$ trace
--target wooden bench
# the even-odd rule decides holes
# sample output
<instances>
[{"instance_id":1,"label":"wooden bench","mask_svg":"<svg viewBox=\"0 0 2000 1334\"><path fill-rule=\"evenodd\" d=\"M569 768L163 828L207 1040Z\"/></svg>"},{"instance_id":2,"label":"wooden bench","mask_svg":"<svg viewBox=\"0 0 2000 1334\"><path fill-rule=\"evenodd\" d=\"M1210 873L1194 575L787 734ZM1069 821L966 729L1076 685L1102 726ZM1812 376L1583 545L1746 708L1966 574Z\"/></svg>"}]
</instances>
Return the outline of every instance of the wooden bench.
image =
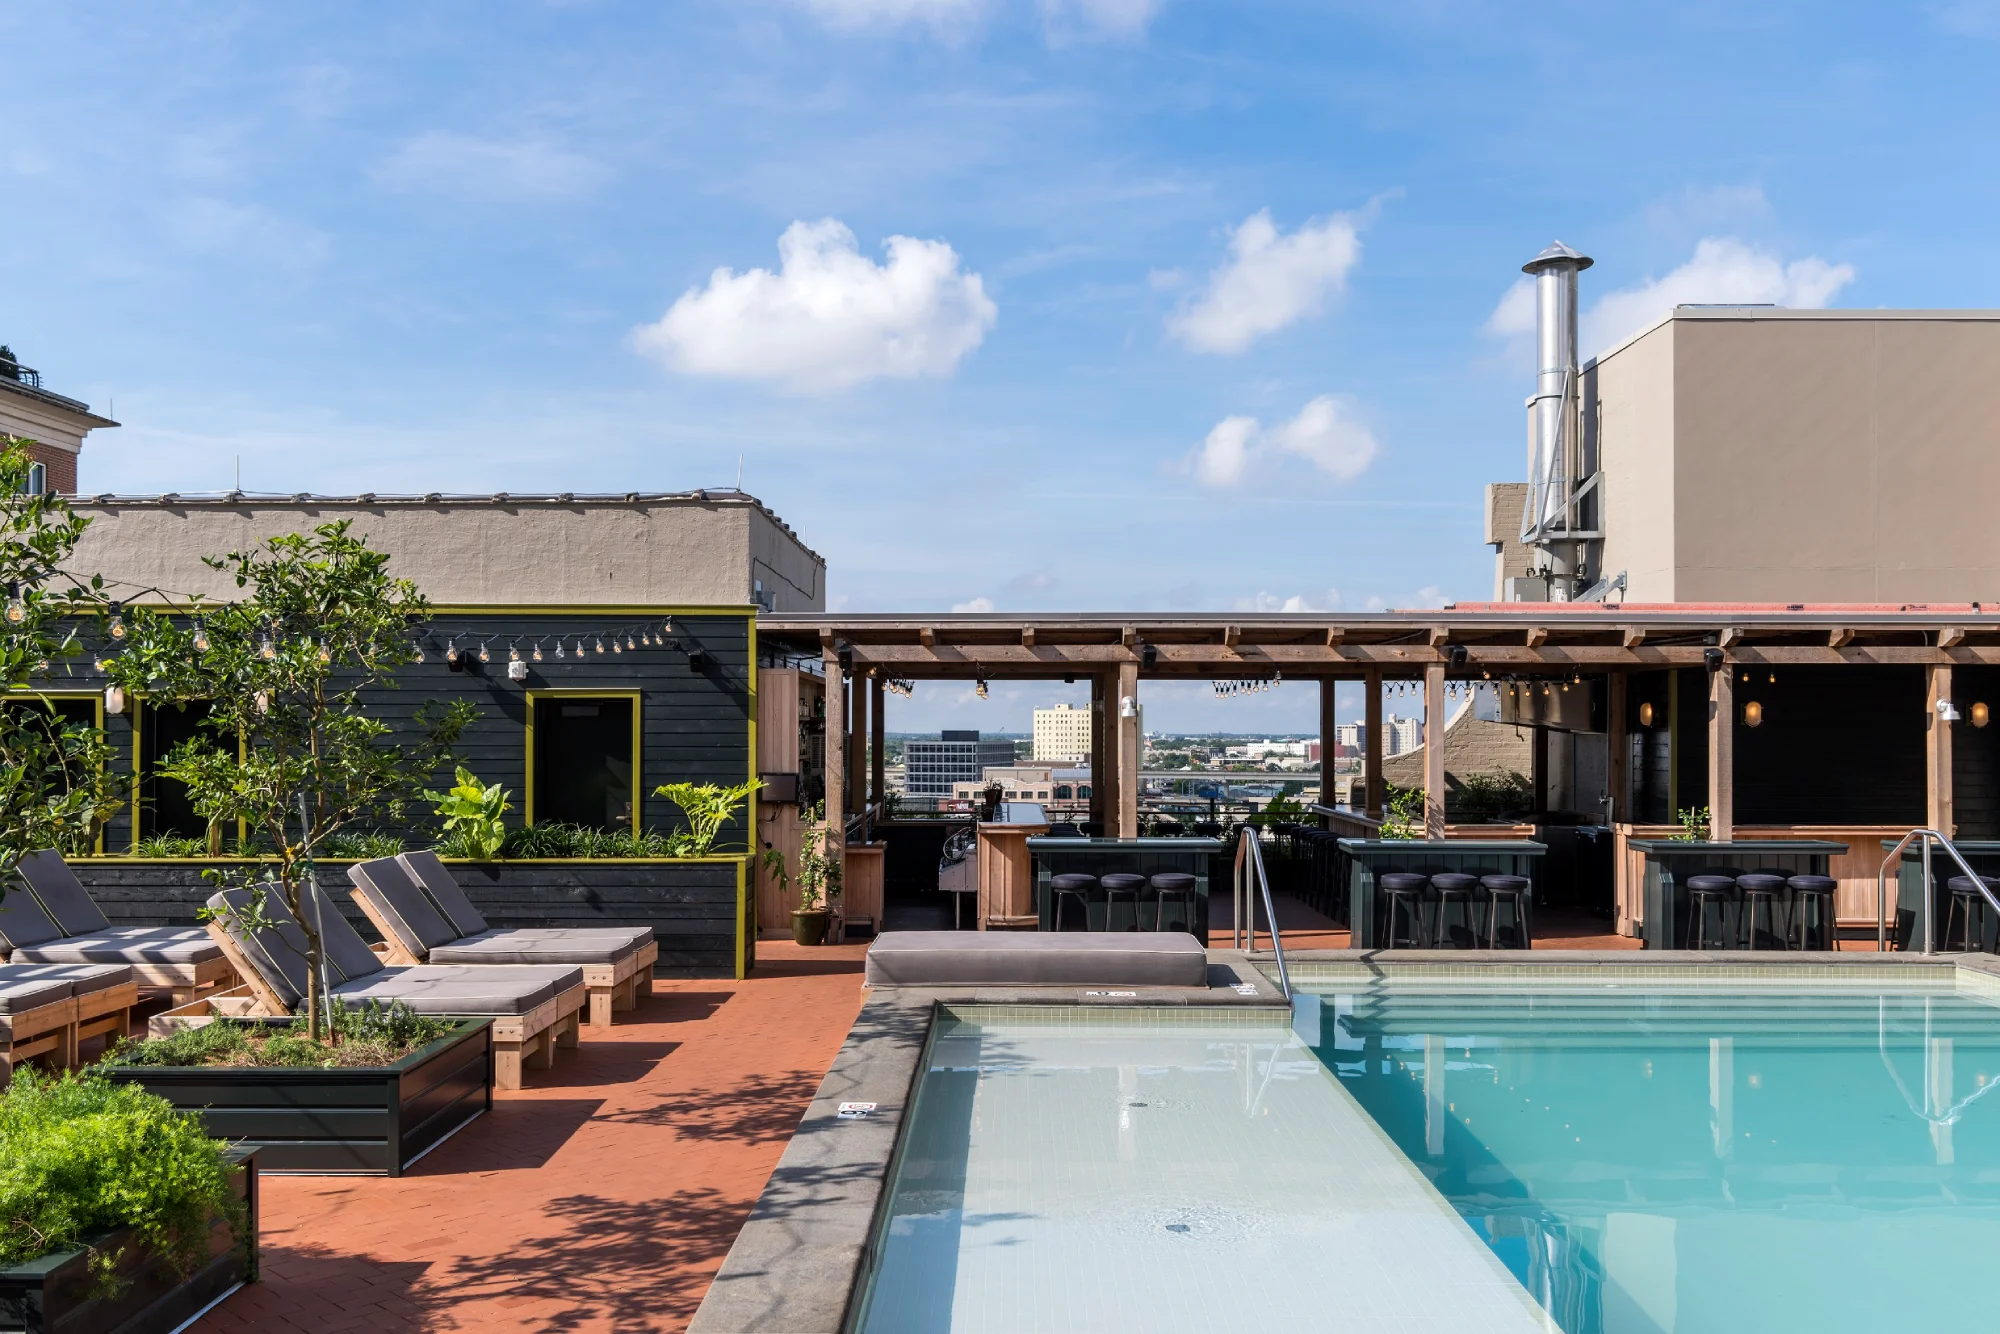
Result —
<instances>
[{"instance_id":1,"label":"wooden bench","mask_svg":"<svg viewBox=\"0 0 2000 1334\"><path fill-rule=\"evenodd\" d=\"M123 1037L129 1029L131 1011L138 999L138 984L128 981L19 1012L0 1015L0 1085L8 1081L16 1063L39 1056L52 1056L64 1070L78 1066L80 1043L96 1036Z\"/></svg>"}]
</instances>

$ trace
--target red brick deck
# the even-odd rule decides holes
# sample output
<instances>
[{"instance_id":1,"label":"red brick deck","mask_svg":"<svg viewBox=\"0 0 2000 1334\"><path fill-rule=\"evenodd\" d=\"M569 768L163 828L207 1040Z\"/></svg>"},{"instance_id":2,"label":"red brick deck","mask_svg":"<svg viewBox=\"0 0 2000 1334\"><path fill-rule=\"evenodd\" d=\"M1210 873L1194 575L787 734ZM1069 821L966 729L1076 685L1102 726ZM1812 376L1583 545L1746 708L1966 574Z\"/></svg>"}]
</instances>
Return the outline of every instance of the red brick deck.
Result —
<instances>
[{"instance_id":1,"label":"red brick deck","mask_svg":"<svg viewBox=\"0 0 2000 1334\"><path fill-rule=\"evenodd\" d=\"M554 1070L531 1072L524 1091L497 1095L495 1110L435 1151L403 1179L274 1177L264 1182L263 1280L232 1297L198 1327L201 1331L491 1330L678 1331L692 1315L859 1009L862 945L803 951L782 942L759 942L764 961L752 981L661 982L655 997L607 1031L586 1028L580 1050L562 1052Z\"/></svg>"}]
</instances>

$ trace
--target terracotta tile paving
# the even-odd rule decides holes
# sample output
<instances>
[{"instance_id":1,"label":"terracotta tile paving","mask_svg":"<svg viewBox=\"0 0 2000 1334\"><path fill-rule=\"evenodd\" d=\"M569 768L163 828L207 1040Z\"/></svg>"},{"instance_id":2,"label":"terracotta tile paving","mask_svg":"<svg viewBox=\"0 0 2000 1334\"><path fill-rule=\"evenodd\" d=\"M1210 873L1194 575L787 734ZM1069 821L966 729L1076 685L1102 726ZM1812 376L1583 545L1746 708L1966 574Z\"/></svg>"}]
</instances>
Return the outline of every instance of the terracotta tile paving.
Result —
<instances>
[{"instance_id":1,"label":"terracotta tile paving","mask_svg":"<svg viewBox=\"0 0 2000 1334\"><path fill-rule=\"evenodd\" d=\"M264 1182L263 1281L238 1293L197 1327L203 1331L488 1330L679 1331L694 1311L859 1009L862 944L807 950L767 940L753 979L659 982L654 997L606 1031L586 1028L580 1049L562 1052L554 1070L530 1072L527 1089L497 1096L495 1110L426 1157L405 1179L272 1177Z\"/></svg>"}]
</instances>

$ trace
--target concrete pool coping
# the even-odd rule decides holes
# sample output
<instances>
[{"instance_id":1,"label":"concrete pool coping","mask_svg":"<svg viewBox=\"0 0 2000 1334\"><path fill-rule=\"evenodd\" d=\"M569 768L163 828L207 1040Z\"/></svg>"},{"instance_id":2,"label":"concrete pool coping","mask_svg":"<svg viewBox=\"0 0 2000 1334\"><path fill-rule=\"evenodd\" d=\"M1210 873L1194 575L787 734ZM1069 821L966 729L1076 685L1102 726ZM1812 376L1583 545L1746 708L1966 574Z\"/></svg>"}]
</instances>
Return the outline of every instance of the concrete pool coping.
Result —
<instances>
[{"instance_id":1,"label":"concrete pool coping","mask_svg":"<svg viewBox=\"0 0 2000 1334\"><path fill-rule=\"evenodd\" d=\"M876 987L869 997L688 1328L690 1334L833 1334L848 1329L868 1280L878 1222L886 1203L903 1129L937 1016L951 1007L1035 1007L1093 1011L1093 1021L1123 1010L1142 1023L1148 1010L1235 1012L1246 1020L1274 1022L1291 1007L1264 971L1276 969L1270 956L1211 949L1208 988L949 987ZM1983 989L2000 988L2000 956L1802 953L1575 951L1551 961L1548 951L1288 951L1295 984L1408 977L1447 980L1565 979L1620 975L1708 982L1869 980L1900 972L1906 981L1973 980ZM842 1103L874 1103L863 1118L841 1118Z\"/></svg>"}]
</instances>

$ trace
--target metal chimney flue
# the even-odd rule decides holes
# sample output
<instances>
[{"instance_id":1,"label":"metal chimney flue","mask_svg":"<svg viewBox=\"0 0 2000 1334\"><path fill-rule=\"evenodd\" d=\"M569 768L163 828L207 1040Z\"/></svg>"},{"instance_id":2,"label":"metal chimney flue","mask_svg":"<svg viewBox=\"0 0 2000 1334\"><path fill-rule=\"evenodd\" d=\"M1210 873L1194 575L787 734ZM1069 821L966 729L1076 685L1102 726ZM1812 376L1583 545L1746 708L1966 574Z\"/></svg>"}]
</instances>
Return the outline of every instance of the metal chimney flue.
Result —
<instances>
[{"instance_id":1,"label":"metal chimney flue","mask_svg":"<svg viewBox=\"0 0 2000 1334\"><path fill-rule=\"evenodd\" d=\"M1529 399L1528 495L1523 508L1522 542L1538 549L1539 572L1547 578L1552 600L1571 600L1589 571L1582 568L1580 542L1568 535L1577 531L1576 499L1583 479L1578 410L1578 273L1592 265L1593 260L1557 240L1522 267L1535 281L1537 372L1535 392Z\"/></svg>"}]
</instances>

